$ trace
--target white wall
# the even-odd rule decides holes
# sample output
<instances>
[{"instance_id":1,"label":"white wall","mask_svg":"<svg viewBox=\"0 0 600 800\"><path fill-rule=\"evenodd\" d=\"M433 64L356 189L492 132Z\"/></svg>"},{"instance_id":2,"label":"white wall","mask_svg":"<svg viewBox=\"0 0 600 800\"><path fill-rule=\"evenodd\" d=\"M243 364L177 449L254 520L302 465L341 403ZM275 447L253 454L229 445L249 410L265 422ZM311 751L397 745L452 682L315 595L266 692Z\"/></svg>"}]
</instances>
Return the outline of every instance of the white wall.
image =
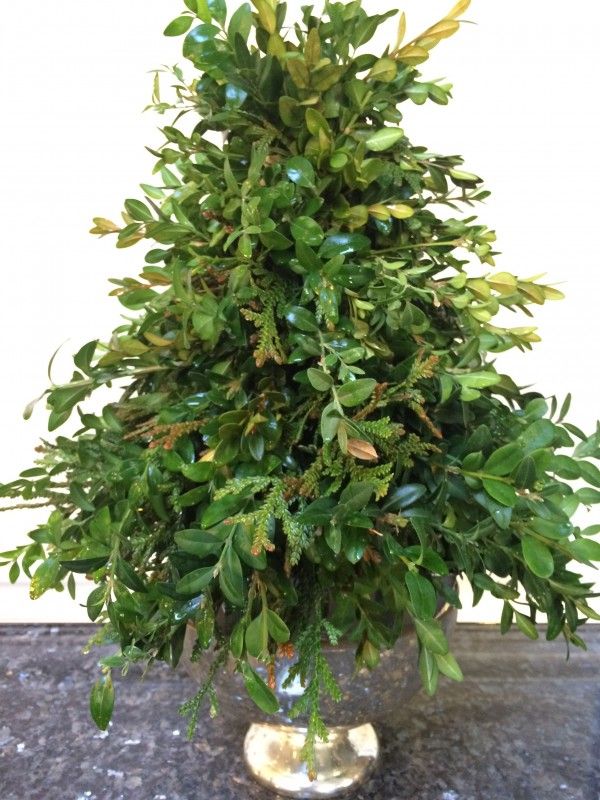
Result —
<instances>
[{"instance_id":1,"label":"white wall","mask_svg":"<svg viewBox=\"0 0 600 800\"><path fill-rule=\"evenodd\" d=\"M27 423L21 420L22 407L46 386L46 365L53 350L64 341L67 356L87 340L108 334L118 321L120 305L108 296L107 277L137 274L144 249L114 250L111 240L99 241L87 234L93 216L118 217L124 197L137 196L136 186L149 178L153 159L143 148L162 142L155 128L163 119L140 113L150 96L152 68L179 60L180 40L162 38L162 28L182 7L176 0L106 0L100 5L71 0L56 2L3 3L0 33L2 208L4 289L0 297L0 352L2 396L0 423L0 480L11 480L19 470L30 465L33 447L46 428L43 408ZM455 84L455 99L449 107L407 107L405 127L412 139L440 152L464 154L467 169L483 175L493 195L479 215L499 233L499 268L527 276L544 271L567 292L567 300L541 308L536 316L544 341L530 354L509 353L500 362L521 384L535 384L547 394L573 392L572 419L589 431L596 420L599 383L596 350L600 266L597 253L600 119L596 108L600 58L597 46L598 10L589 0L531 2L475 0L467 17L477 23L439 46L423 69L428 77L444 76ZM85 613L66 597L48 594L35 603L28 600L25 583L11 588L0 574L0 621L49 621L85 619ZM405 0L410 32L415 34L449 10L453 0ZM0 515L0 551L9 547L44 514L13 512ZM492 603L463 613L463 619L496 620L497 612ZM395 22L391 20L377 42L382 47L395 40ZM57 375L68 377L68 359L58 360ZM366 6L375 11L394 4L370 0Z\"/></svg>"}]
</instances>

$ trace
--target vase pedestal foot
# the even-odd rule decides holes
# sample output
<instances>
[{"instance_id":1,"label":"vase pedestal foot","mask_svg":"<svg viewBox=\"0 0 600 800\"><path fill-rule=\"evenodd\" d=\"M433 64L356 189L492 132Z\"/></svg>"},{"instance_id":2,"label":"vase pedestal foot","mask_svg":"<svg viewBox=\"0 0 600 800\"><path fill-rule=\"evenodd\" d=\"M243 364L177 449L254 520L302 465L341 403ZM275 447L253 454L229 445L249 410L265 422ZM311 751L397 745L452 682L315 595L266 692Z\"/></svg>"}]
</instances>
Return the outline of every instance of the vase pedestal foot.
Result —
<instances>
[{"instance_id":1,"label":"vase pedestal foot","mask_svg":"<svg viewBox=\"0 0 600 800\"><path fill-rule=\"evenodd\" d=\"M246 734L244 745L244 759L248 770L254 779L265 787L282 796L302 799L339 797L352 793L369 777L377 762L379 754L379 741L371 723L353 727L329 727L329 742L316 742L317 775L315 780L310 780L306 766L301 759L300 752L304 743L306 728L262 723L253 723Z\"/></svg>"}]
</instances>

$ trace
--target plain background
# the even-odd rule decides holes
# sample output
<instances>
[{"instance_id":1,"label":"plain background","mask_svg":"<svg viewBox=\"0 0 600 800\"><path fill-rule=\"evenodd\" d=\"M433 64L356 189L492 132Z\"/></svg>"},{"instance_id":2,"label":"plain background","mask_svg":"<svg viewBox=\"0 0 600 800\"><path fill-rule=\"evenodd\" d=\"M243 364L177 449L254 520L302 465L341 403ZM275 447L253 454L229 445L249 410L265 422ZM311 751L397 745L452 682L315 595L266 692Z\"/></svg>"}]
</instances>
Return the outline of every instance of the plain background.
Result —
<instances>
[{"instance_id":1,"label":"plain background","mask_svg":"<svg viewBox=\"0 0 600 800\"><path fill-rule=\"evenodd\" d=\"M101 4L69 0L53 3L31 0L27 3L5 3L0 14L0 56L3 291L0 295L0 351L2 398L0 421L0 481L8 481L30 465L37 440L46 434L44 409L39 407L30 422L22 421L23 406L47 386L46 368L51 353L64 342L53 376L58 382L69 379L69 356L90 338L106 338L118 323L122 307L108 295L108 277L136 276L142 264L144 245L116 252L111 239L99 241L87 233L94 215L118 220L124 197L142 197L137 184L149 181L154 158L143 147L156 147L163 140L156 128L170 120L140 111L149 102L153 67L184 61L180 56L181 39L164 39L162 29L183 7L177 0L106 0ZM590 433L595 425L599 384L597 351L599 270L597 253L600 119L596 108L600 58L597 42L599 13L589 0L531 2L475 0L466 16L475 23L440 45L421 69L426 78L445 77L455 85L454 99L449 107L405 105L405 129L412 140L437 152L465 155L465 168L483 176L494 195L476 213L498 233L498 267L525 277L544 272L567 293L567 300L538 308L536 320L544 341L530 353L513 352L500 356L500 366L522 385L535 384L545 395L574 393L570 419ZM26 582L10 588L4 571L0 573L0 621L70 621L87 619L83 610L66 596L50 592L37 602L28 601ZM410 38L444 15L453 0L405 0ZM42 512L9 512L0 515L0 550L8 549L46 515ZM462 611L462 620L497 621L498 604L490 602ZM367 50L377 52L395 41L396 21L387 21ZM364 5L372 13L387 7L371 0ZM578 519L586 525L599 519L584 511ZM84 602L88 591L82 590L77 601ZM302 4L291 2L290 15Z\"/></svg>"}]
</instances>

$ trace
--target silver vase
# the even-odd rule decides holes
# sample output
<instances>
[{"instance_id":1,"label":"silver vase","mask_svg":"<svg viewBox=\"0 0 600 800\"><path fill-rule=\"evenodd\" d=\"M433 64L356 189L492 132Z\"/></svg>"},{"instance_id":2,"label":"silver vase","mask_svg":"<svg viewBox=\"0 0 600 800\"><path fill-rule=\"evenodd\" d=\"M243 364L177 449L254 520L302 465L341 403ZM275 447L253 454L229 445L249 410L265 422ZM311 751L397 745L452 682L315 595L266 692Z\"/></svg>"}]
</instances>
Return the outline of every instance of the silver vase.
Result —
<instances>
[{"instance_id":1,"label":"silver vase","mask_svg":"<svg viewBox=\"0 0 600 800\"><path fill-rule=\"evenodd\" d=\"M290 709L303 690L298 681L283 689L289 668L295 660L277 659L275 692L280 705L279 713L265 716L247 695L241 674L234 671L234 662L230 661L218 676L219 714L228 725L247 727L244 743L244 760L249 773L262 785L279 795L296 798L330 798L351 794L367 779L377 765L380 748L375 726L379 723L394 725L398 720L407 701L419 689L418 658L418 641L414 630L411 626L405 630L392 649L382 652L379 665L372 670L355 670L355 644L324 645L325 654L342 693L339 704L325 697L322 702L323 716L328 726L328 742L316 742L317 777L310 776L300 756L306 730L301 718L290 719ZM186 634L181 663L192 678L199 682L204 681L213 655L204 653L198 661L190 660L195 638L194 628L190 626ZM436 615L446 634L450 635L456 619L456 609L446 604ZM263 679L267 679L265 664L253 660L252 665Z\"/></svg>"}]
</instances>

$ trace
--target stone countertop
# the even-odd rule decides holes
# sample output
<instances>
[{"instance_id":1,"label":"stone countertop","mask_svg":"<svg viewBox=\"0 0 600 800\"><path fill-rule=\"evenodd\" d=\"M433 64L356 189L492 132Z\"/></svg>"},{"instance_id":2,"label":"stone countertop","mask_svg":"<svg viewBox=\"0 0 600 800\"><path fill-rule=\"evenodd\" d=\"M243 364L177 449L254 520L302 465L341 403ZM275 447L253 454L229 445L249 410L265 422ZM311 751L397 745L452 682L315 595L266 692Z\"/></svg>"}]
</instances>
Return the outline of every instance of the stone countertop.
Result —
<instances>
[{"instance_id":1,"label":"stone countertop","mask_svg":"<svg viewBox=\"0 0 600 800\"><path fill-rule=\"evenodd\" d=\"M600 625L586 629L587 652L575 651L566 663L564 642L531 642L515 631L502 638L495 626L458 625L452 646L466 674L463 685L444 681L434 699L418 695L407 705L403 727L382 731L383 755L380 771L353 797L360 800L600 800ZM95 679L98 652L82 656L81 650L95 628L86 625L42 626L5 625L0 627L0 800L268 800L274 796L254 784L243 771L240 732L203 716L194 742L186 741L184 719L178 715L178 705L194 692L194 683L183 673L158 665L139 683L140 672L118 680L115 714L108 733L99 732L88 717L88 689Z\"/></svg>"}]
</instances>

